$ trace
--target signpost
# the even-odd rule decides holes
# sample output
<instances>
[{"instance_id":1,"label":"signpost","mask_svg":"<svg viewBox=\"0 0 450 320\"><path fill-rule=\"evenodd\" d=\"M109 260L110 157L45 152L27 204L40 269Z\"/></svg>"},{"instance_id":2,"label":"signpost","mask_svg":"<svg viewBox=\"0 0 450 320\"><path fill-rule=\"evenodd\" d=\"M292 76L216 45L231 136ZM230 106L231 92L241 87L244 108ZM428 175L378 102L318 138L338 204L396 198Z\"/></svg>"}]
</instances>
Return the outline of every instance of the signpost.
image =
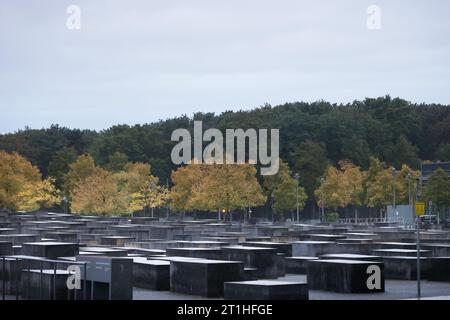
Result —
<instances>
[{"instance_id":1,"label":"signpost","mask_svg":"<svg viewBox=\"0 0 450 320\"><path fill-rule=\"evenodd\" d=\"M421 202L417 201L419 197L420 191L420 184L421 182L420 177L417 182L417 187L416 198L415 209L417 225L417 295L419 300L421 296L421 285L420 281L421 281L420 259L420 227L421 221L420 217L424 215L425 211L425 206L424 202Z\"/></svg>"},{"instance_id":2,"label":"signpost","mask_svg":"<svg viewBox=\"0 0 450 320\"><path fill-rule=\"evenodd\" d=\"M416 202L415 206L416 214L419 218L419 216L423 216L425 213L425 203L423 202Z\"/></svg>"}]
</instances>

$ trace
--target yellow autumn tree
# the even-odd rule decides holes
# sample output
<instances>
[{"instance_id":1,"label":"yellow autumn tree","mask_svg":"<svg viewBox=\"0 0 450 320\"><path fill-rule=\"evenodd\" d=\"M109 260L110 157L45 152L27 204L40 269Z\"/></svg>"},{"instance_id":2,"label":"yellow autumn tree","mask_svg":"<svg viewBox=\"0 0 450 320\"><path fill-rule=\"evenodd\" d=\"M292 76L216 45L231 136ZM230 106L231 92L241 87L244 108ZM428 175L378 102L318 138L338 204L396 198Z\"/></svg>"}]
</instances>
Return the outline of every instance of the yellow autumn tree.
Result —
<instances>
[{"instance_id":1,"label":"yellow autumn tree","mask_svg":"<svg viewBox=\"0 0 450 320\"><path fill-rule=\"evenodd\" d=\"M392 185L393 187L393 179L391 169L384 169L374 176L373 180L368 183L367 190L367 207L384 207L387 205L392 204L393 198Z\"/></svg>"},{"instance_id":2,"label":"yellow autumn tree","mask_svg":"<svg viewBox=\"0 0 450 320\"><path fill-rule=\"evenodd\" d=\"M205 164L207 174L201 183L193 187L193 195L190 200L191 206L199 210L210 210L208 211L220 210L227 212L234 210L263 205L266 199L262 192L262 189L256 178L256 169L253 165L247 164L215 164L211 165Z\"/></svg>"},{"instance_id":3,"label":"yellow autumn tree","mask_svg":"<svg viewBox=\"0 0 450 320\"><path fill-rule=\"evenodd\" d=\"M60 191L56 189L55 184L54 178L47 178L47 179L34 183L24 184L23 189L19 194L19 200L17 204L17 209L21 211L33 211L44 208L49 208L57 204L61 203L62 199L62 195Z\"/></svg>"},{"instance_id":4,"label":"yellow autumn tree","mask_svg":"<svg viewBox=\"0 0 450 320\"><path fill-rule=\"evenodd\" d=\"M341 173L343 190L346 194L346 199L349 199L348 203L357 206L361 206L364 202L364 183L366 175L366 172L362 171L361 168L355 165L347 160L339 161L339 165L341 169Z\"/></svg>"},{"instance_id":5,"label":"yellow autumn tree","mask_svg":"<svg viewBox=\"0 0 450 320\"><path fill-rule=\"evenodd\" d=\"M393 203L394 179L395 181L396 204L407 204L409 196L408 185L413 199L415 196L417 179L420 175L420 171L412 170L411 168L404 164L398 172L397 170L394 178L392 167L388 167L377 159L372 158L366 179L366 205L369 207L379 208L382 212L387 205L392 205Z\"/></svg>"},{"instance_id":6,"label":"yellow autumn tree","mask_svg":"<svg viewBox=\"0 0 450 320\"><path fill-rule=\"evenodd\" d=\"M98 167L92 174L79 180L73 187L71 194L71 211L74 213L82 213L100 215L121 215L128 214L129 206L129 198L125 188L120 188L117 177L112 173Z\"/></svg>"},{"instance_id":7,"label":"yellow autumn tree","mask_svg":"<svg viewBox=\"0 0 450 320\"><path fill-rule=\"evenodd\" d=\"M188 165L181 167L174 171L172 171L171 178L172 178L173 186L170 191L170 205L173 210L181 212L181 211L185 211L196 210L192 206L191 200L193 196L193 190L198 189L203 182L207 174L208 168L210 168L205 165L189 164Z\"/></svg>"},{"instance_id":8,"label":"yellow autumn tree","mask_svg":"<svg viewBox=\"0 0 450 320\"><path fill-rule=\"evenodd\" d=\"M90 155L83 155L78 158L77 161L70 166L70 170L66 177L66 184L71 191L71 210L76 213L85 213L103 215L128 215L136 211L151 209L164 205L167 198L167 190L158 185L158 178L151 175L150 165L145 163L128 163L123 166L123 170L111 172L99 167L95 165L94 161Z\"/></svg>"},{"instance_id":9,"label":"yellow autumn tree","mask_svg":"<svg viewBox=\"0 0 450 320\"><path fill-rule=\"evenodd\" d=\"M330 165L326 170L325 175L319 187L315 192L316 199L318 199L318 205L322 205L334 209L341 207L345 207L350 201L350 193L345 191L348 186L347 182L344 178L342 172L333 166Z\"/></svg>"},{"instance_id":10,"label":"yellow autumn tree","mask_svg":"<svg viewBox=\"0 0 450 320\"><path fill-rule=\"evenodd\" d=\"M229 211L262 205L266 199L256 178L256 169L253 165L247 164L189 164L172 173L172 180L174 185L171 191L172 207L179 210L183 210L192 211L192 210L229 212Z\"/></svg>"},{"instance_id":11,"label":"yellow autumn tree","mask_svg":"<svg viewBox=\"0 0 450 320\"><path fill-rule=\"evenodd\" d=\"M139 163L130 163L125 166L125 172L119 173L125 178L127 185L127 190L131 197L129 211L133 212L138 211L144 211L144 214L148 208L150 208L153 216L153 212L154 208L164 206L167 202L169 197L169 193L166 187L158 185L158 178L151 175L151 167L149 164Z\"/></svg>"},{"instance_id":12,"label":"yellow autumn tree","mask_svg":"<svg viewBox=\"0 0 450 320\"><path fill-rule=\"evenodd\" d=\"M37 210L44 207L50 207L60 202L60 197L58 192L54 186L54 180L50 178L43 181L39 169L31 164L28 160L16 153L8 153L0 150L0 206L12 210L19 210L30 211Z\"/></svg>"},{"instance_id":13,"label":"yellow autumn tree","mask_svg":"<svg viewBox=\"0 0 450 320\"><path fill-rule=\"evenodd\" d=\"M74 190L77 185L79 185L82 180L90 176L102 174L99 171L102 169L96 165L91 155L87 154L84 154L77 157L76 161L70 164L68 173L64 177L64 188L67 193L71 196L72 191Z\"/></svg>"},{"instance_id":14,"label":"yellow autumn tree","mask_svg":"<svg viewBox=\"0 0 450 320\"><path fill-rule=\"evenodd\" d=\"M333 166L329 166L326 171L325 175L319 187L315 192L315 195L318 200L319 205L324 204L324 205L333 209L342 208L350 204L358 206L363 204L364 200L364 185L365 173L360 168L349 161L344 160L339 162L339 169Z\"/></svg>"}]
</instances>

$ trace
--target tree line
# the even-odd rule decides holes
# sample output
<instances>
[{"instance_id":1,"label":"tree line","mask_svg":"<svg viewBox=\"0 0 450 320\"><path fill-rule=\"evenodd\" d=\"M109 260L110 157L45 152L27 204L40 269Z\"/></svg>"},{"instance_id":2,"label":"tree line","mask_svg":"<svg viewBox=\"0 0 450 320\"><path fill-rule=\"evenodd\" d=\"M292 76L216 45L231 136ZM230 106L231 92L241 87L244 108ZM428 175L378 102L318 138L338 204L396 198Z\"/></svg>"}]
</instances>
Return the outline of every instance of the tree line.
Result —
<instances>
[{"instance_id":1,"label":"tree line","mask_svg":"<svg viewBox=\"0 0 450 320\"><path fill-rule=\"evenodd\" d=\"M194 120L201 120L205 129L217 128L223 131L228 128L280 128L280 156L294 173L299 174L299 182L307 194L306 207L310 209L316 207L318 200L316 191L329 165L339 168L340 160L346 160L366 171L371 167L371 158L377 159L386 165L401 170L403 164L414 170L418 170L422 160L441 161L450 161L450 106L434 104L414 104L401 99L387 96L345 104L333 104L323 101L311 103L299 102L275 106L266 105L249 111L227 112L217 115L210 113L195 113L193 117L183 116L153 123L133 126L119 125L98 132L90 130L71 129L54 125L49 128L36 130L27 128L13 133L0 135L0 150L21 154L38 168L44 179L53 178L57 189L64 190L64 177L70 170L69 166L81 155L89 153L96 165L109 172L116 172L126 163L145 163L151 166L152 175L165 185L173 186L172 171L177 169L170 160L170 152L175 143L169 140L173 130L180 128L192 129ZM264 181L258 176L258 181L262 185ZM266 200L266 207L272 205Z\"/></svg>"},{"instance_id":2,"label":"tree line","mask_svg":"<svg viewBox=\"0 0 450 320\"><path fill-rule=\"evenodd\" d=\"M279 219L297 209L302 211L308 198L304 187L299 184L300 178L294 174L287 163L281 160L278 173L271 176L265 176L259 182L254 164L199 164L191 163L176 169L171 173L172 187L160 183L158 178L151 174L151 167L148 163L126 161L118 155L112 158L108 166L102 167L96 164L92 156L88 154L78 155L73 162L69 164L67 173L62 176L59 188L54 177L44 178L37 167L19 154L0 151L0 206L15 211L30 211L57 206L65 202L73 213L104 215L130 215L136 212L144 212L158 208L165 206L178 213L193 212L217 212L219 219L233 212L241 212L249 219L252 208L270 205L274 215ZM414 170L404 163L399 171L372 157L367 171L347 160L340 161L338 166L328 165L314 194L318 205L333 210L350 206L356 207L364 205L382 210L393 201L392 192L395 188L398 204L405 204L415 197L420 171ZM450 182L445 171L438 169L431 175L424 190L424 198L433 201L437 206L445 207L450 205Z\"/></svg>"}]
</instances>

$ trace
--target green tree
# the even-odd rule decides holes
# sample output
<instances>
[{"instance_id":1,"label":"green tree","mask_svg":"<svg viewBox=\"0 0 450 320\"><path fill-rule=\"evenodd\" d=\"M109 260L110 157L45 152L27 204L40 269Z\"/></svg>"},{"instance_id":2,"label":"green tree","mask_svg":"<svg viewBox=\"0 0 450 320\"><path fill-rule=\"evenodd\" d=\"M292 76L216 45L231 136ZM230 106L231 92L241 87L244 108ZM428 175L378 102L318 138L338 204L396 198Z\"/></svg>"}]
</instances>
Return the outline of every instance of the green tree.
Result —
<instances>
[{"instance_id":1,"label":"green tree","mask_svg":"<svg viewBox=\"0 0 450 320\"><path fill-rule=\"evenodd\" d=\"M307 195L310 200L314 199L314 192L317 187L319 177L323 175L328 165L326 150L323 144L311 140L307 140L300 144L291 155L294 165L293 167L295 172L299 174L300 179L299 180L300 185L304 186Z\"/></svg>"},{"instance_id":2,"label":"green tree","mask_svg":"<svg viewBox=\"0 0 450 320\"><path fill-rule=\"evenodd\" d=\"M385 153L386 159L391 163L392 163L395 168L400 168L403 164L407 164L413 168L420 168L420 159L418 156L418 148L412 144L406 137L402 135L397 141L396 143L391 145L391 146L386 148Z\"/></svg>"},{"instance_id":3,"label":"green tree","mask_svg":"<svg viewBox=\"0 0 450 320\"><path fill-rule=\"evenodd\" d=\"M115 152L115 153L109 156L108 158L108 162L105 166L105 167L108 171L117 172L125 170L125 167L128 163L128 158L126 154L119 152Z\"/></svg>"},{"instance_id":4,"label":"green tree","mask_svg":"<svg viewBox=\"0 0 450 320\"><path fill-rule=\"evenodd\" d=\"M75 161L77 157L77 153L74 147L70 147L68 148L64 148L56 152L51 159L49 165L47 169L48 175L54 177L55 181L55 185L59 188L64 188L64 177L68 172L70 168L69 165Z\"/></svg>"},{"instance_id":5,"label":"green tree","mask_svg":"<svg viewBox=\"0 0 450 320\"><path fill-rule=\"evenodd\" d=\"M292 175L292 173L288 165L280 159L279 170L277 174L269 176L264 176L263 187L269 199L273 196L273 203L272 207L275 213L279 215L283 213L295 210L297 206L297 190L298 192L298 197L299 211L304 208L307 196L303 187L300 187L298 182Z\"/></svg>"},{"instance_id":6,"label":"green tree","mask_svg":"<svg viewBox=\"0 0 450 320\"><path fill-rule=\"evenodd\" d=\"M447 174L446 171L441 168L438 168L430 175L423 189L422 198L427 201L432 201L433 205L439 208L440 213L445 211L445 207L446 208L450 206L450 179Z\"/></svg>"},{"instance_id":7,"label":"green tree","mask_svg":"<svg viewBox=\"0 0 450 320\"><path fill-rule=\"evenodd\" d=\"M450 161L450 143L444 143L440 145L437 154L437 159L441 161Z\"/></svg>"}]
</instances>

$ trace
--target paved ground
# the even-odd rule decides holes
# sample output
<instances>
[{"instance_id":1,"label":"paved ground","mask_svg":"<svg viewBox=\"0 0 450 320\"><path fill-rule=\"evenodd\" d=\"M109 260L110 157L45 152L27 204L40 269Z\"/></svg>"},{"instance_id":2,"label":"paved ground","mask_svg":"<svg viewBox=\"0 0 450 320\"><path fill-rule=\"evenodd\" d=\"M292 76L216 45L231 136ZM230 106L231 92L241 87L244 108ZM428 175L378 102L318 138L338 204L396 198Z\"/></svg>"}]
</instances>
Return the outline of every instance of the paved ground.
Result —
<instances>
[{"instance_id":1,"label":"paved ground","mask_svg":"<svg viewBox=\"0 0 450 320\"><path fill-rule=\"evenodd\" d=\"M385 293L361 294L347 294L330 292L313 290L309 290L310 300L384 300L407 299L416 299L417 289L417 281L391 280L385 280ZM133 293L134 300L203 300L208 298L165 291L155 291L138 288L134 288ZM450 300L450 282L433 282L422 280L421 285L423 300ZM306 275L287 275L277 280L290 281L306 281ZM6 296L6 300L14 300L15 296ZM223 300L221 298L217 299L208 299L211 300Z\"/></svg>"},{"instance_id":2,"label":"paved ground","mask_svg":"<svg viewBox=\"0 0 450 320\"><path fill-rule=\"evenodd\" d=\"M313 290L309 290L310 300L383 300L406 299L415 299L417 292L417 281L391 280L385 280L385 293L361 294L347 294ZM168 291L154 291L137 288L134 288L133 294L135 300L199 300L206 299L202 297L175 293ZM450 282L433 282L422 280L421 285L423 299L450 300ZM292 281L306 281L306 275L287 275L277 280Z\"/></svg>"}]
</instances>

